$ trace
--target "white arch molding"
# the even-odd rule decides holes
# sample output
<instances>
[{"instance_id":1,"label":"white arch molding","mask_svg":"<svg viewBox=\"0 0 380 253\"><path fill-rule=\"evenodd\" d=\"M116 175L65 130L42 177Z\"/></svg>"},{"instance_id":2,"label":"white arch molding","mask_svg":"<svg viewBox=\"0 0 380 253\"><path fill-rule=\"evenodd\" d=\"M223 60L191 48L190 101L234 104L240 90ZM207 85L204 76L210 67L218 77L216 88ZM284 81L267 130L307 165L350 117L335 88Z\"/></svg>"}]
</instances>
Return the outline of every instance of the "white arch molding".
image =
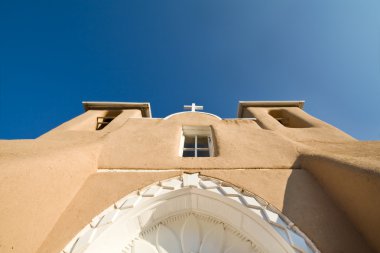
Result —
<instances>
[{"instance_id":1,"label":"white arch molding","mask_svg":"<svg viewBox=\"0 0 380 253\"><path fill-rule=\"evenodd\" d=\"M285 217L260 198L219 180L194 173L162 181L130 194L120 200L97 216L69 242L61 252L66 253L207 253L254 253L258 252L289 253L300 253L319 252L312 242Z\"/></svg>"},{"instance_id":2,"label":"white arch molding","mask_svg":"<svg viewBox=\"0 0 380 253\"><path fill-rule=\"evenodd\" d=\"M164 120L170 119L171 118L177 115L186 114L201 114L210 116L214 117L219 120L221 120L223 119L218 116L214 114L205 112L193 111L185 111L183 112L179 112L171 114L165 117Z\"/></svg>"}]
</instances>

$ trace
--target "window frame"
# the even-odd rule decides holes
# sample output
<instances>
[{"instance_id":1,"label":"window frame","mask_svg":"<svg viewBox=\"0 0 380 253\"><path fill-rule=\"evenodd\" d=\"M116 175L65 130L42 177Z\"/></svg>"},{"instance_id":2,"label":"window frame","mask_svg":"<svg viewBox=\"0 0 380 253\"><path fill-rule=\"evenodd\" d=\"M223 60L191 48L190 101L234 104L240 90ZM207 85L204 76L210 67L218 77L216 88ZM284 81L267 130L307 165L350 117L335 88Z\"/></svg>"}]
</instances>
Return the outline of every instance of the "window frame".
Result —
<instances>
[{"instance_id":1,"label":"window frame","mask_svg":"<svg viewBox=\"0 0 380 253\"><path fill-rule=\"evenodd\" d=\"M191 158L198 157L214 157L215 155L214 148L214 144L212 130L210 126L183 126L182 129L180 145L179 152L179 156L182 157L187 157ZM198 140L199 137L206 137L208 146L209 147L205 148L199 147ZM185 143L186 137L193 137L194 139L194 147L187 148L185 147ZM198 151L207 151L209 152L209 156L200 156L198 155ZM194 156L184 156L184 151L194 151Z\"/></svg>"}]
</instances>

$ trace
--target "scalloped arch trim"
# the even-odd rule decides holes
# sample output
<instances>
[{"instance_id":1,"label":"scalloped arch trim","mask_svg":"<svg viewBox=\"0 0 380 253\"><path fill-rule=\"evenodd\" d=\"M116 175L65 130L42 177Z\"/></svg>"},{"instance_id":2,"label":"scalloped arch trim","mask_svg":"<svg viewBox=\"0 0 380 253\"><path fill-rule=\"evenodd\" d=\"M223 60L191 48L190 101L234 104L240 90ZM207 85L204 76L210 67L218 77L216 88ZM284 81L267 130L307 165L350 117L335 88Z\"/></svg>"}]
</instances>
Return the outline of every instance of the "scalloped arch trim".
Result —
<instances>
[{"instance_id":1,"label":"scalloped arch trim","mask_svg":"<svg viewBox=\"0 0 380 253\"><path fill-rule=\"evenodd\" d=\"M282 252L301 253L319 252L313 243L286 217L268 203L259 197L220 180L195 174L188 174L158 182L124 197L98 215L69 242L61 252L66 253L170 253L213 253L220 252L225 253Z\"/></svg>"}]
</instances>

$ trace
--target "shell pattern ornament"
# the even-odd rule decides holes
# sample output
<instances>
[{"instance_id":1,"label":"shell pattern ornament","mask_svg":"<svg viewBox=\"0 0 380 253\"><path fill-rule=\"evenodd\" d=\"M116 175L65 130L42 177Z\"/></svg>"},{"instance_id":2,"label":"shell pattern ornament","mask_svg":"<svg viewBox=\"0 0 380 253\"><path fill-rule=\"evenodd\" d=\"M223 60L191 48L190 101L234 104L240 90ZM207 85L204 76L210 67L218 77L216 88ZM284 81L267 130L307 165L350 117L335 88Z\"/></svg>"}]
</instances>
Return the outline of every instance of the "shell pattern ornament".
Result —
<instances>
[{"instance_id":1,"label":"shell pattern ornament","mask_svg":"<svg viewBox=\"0 0 380 253\"><path fill-rule=\"evenodd\" d=\"M246 253L261 252L261 250L252 242L243 235L227 225L213 218L194 213L191 213L179 216L172 217L158 224L142 233L141 238L134 241L131 250L125 252L138 253L238 253Z\"/></svg>"}]
</instances>

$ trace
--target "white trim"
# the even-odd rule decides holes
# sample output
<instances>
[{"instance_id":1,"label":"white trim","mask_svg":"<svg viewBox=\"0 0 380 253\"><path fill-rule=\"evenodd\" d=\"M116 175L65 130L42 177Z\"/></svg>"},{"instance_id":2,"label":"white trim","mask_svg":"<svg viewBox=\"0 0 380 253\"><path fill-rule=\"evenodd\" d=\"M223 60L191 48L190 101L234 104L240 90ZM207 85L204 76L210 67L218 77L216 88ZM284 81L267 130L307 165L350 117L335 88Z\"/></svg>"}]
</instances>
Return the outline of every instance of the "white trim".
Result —
<instances>
[{"instance_id":1,"label":"white trim","mask_svg":"<svg viewBox=\"0 0 380 253\"><path fill-rule=\"evenodd\" d=\"M198 151L206 151L210 152L208 157L213 157L215 153L214 151L213 136L212 130L211 126L182 126L182 133L180 141L179 156L184 157L183 155L184 151L194 151L195 155L192 157L199 157L198 155ZM186 137L195 137L195 141L194 148L186 148L184 147L186 139ZM199 148L198 143L198 137L206 137L207 139L208 147L206 148Z\"/></svg>"},{"instance_id":2,"label":"white trim","mask_svg":"<svg viewBox=\"0 0 380 253\"><path fill-rule=\"evenodd\" d=\"M121 199L93 219L91 223L78 233L66 246L62 252L67 253L97 253L106 252L111 253L122 252L129 253L133 248L133 242L144 237L144 231L154 228L155 224L163 224L174 217L180 216L190 212L211 217L236 230L238 234L255 245L253 252L280 252L288 253L303 252L319 252L309 239L301 232L283 215L260 198L225 183L219 180L195 174L184 174L180 177L173 178L156 183L138 191L132 193Z\"/></svg>"},{"instance_id":3,"label":"white trim","mask_svg":"<svg viewBox=\"0 0 380 253\"><path fill-rule=\"evenodd\" d=\"M200 112L194 111L196 112L189 111L191 112L185 111L183 112L179 112L172 114L169 115L164 118L164 120L170 119L171 117L182 114L204 114L210 116L212 116L218 119L218 120L222 120L223 119L218 116L214 114L204 112Z\"/></svg>"}]
</instances>

